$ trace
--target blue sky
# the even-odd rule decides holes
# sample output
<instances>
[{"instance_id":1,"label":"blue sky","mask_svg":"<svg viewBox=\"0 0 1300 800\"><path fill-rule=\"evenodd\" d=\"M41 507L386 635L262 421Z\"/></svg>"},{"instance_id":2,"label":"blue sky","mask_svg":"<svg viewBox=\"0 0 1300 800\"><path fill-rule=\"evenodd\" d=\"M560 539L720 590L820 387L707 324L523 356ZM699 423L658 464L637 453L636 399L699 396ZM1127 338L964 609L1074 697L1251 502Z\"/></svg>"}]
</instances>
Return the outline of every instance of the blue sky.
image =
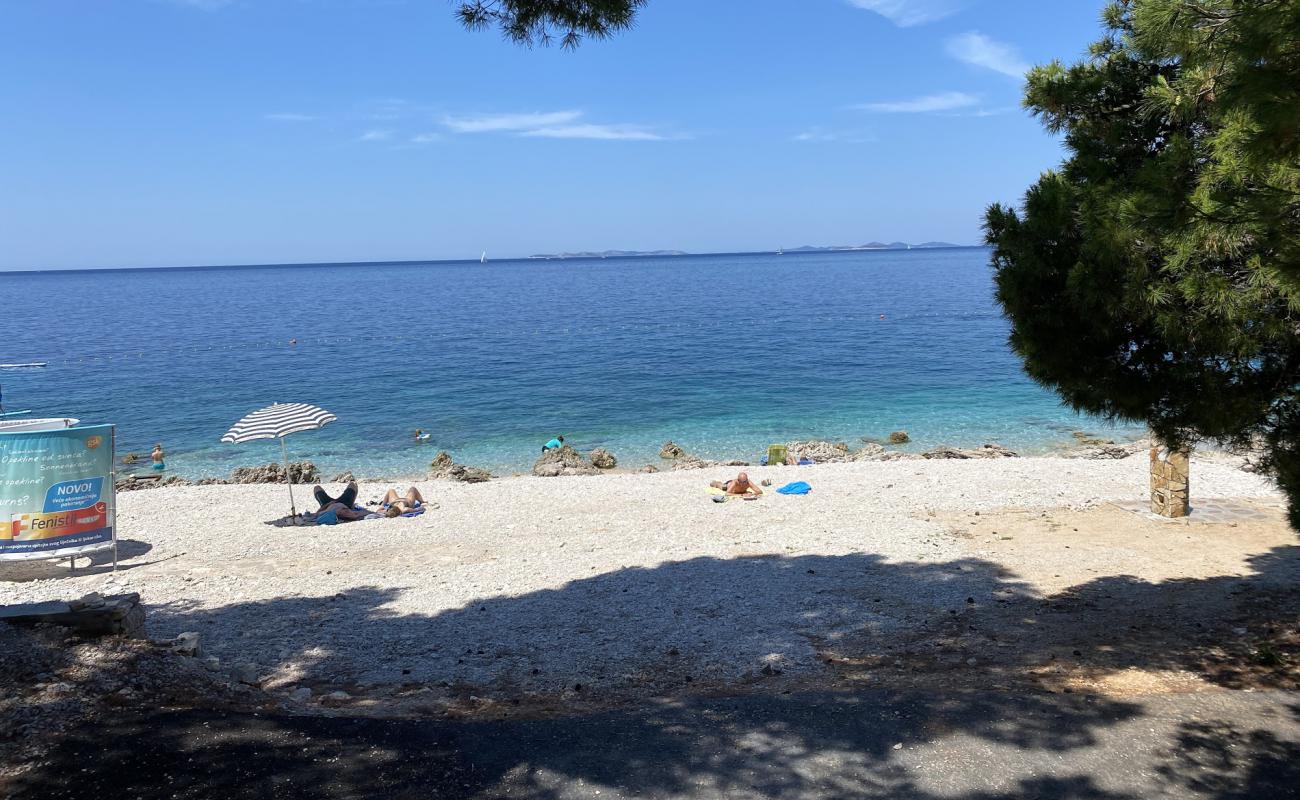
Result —
<instances>
[{"instance_id":1,"label":"blue sky","mask_svg":"<svg viewBox=\"0 0 1300 800\"><path fill-rule=\"evenodd\" d=\"M0 269L466 258L584 249L746 250L881 240L978 242L981 211L991 201L1016 201L1040 172L1060 162L1061 146L1019 107L1024 65L1079 58L1099 33L1100 0L650 0L633 31L571 51L508 45L495 33L460 29L446 0L0 0L0 249Z\"/></svg>"}]
</instances>

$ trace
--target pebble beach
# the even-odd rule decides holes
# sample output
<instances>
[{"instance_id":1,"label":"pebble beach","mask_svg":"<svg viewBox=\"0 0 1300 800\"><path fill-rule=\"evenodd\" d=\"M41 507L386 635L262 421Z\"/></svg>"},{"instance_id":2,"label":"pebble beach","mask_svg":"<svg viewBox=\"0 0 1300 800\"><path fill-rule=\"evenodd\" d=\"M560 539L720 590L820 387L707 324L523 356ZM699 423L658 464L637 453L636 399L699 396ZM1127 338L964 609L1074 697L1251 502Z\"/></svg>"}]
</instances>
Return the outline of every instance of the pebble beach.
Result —
<instances>
[{"instance_id":1,"label":"pebble beach","mask_svg":"<svg viewBox=\"0 0 1300 800\"><path fill-rule=\"evenodd\" d=\"M964 608L968 597L997 590L1035 598L1104 574L1163 579L1244 569L1250 546L1201 560L1171 543L1129 549L1109 541L1089 560L1082 549L1063 559L1031 552L1034 542L991 533L967 534L955 528L1003 513L1072 512L1146 499L1148 459L1142 454L1119 460L1024 459L903 461L747 468L754 480L807 481L814 490L804 497L767 493L757 501L713 503L706 484L735 475L736 468L559 478L515 477L473 485L433 480L416 484L431 504L421 517L361 521L332 527L284 525L289 501L284 484L171 487L120 494L120 569L113 573L102 558L70 575L65 562L5 564L0 603L139 591L148 612L147 635L160 640L196 630L207 656L225 665L251 665L266 688L458 686L481 692L595 690L657 685L666 674L707 685L727 685L770 673L792 677L819 671L827 644L868 633L883 640L903 636L938 610ZM1269 482L1225 458L1193 459L1193 498L1235 498L1266 510L1279 520L1264 537L1290 535L1280 521L1280 497ZM390 485L362 483L360 502L376 501ZM295 487L299 508L310 504L310 487Z\"/></svg>"}]
</instances>

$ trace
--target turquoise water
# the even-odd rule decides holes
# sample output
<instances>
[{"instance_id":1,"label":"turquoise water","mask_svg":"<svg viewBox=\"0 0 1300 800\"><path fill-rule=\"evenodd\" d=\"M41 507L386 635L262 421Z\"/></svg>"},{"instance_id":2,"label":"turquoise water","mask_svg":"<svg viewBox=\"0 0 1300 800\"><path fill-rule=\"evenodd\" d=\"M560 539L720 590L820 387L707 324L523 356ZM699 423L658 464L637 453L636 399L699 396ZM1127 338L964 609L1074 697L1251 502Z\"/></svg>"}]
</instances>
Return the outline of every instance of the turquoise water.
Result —
<instances>
[{"instance_id":1,"label":"turquoise water","mask_svg":"<svg viewBox=\"0 0 1300 800\"><path fill-rule=\"evenodd\" d=\"M812 438L851 441L907 429L915 449L996 441L1032 453L1068 443L1072 429L1127 435L1061 408L1056 398L1025 379L1005 342L1007 327L994 304L987 249L963 249L575 260L0 274L0 294L6 298L0 362L50 361L46 370L0 370L6 407L118 424L118 452L146 452L156 440L166 443L170 470L191 476L227 474L234 466L279 459L275 443L222 445L217 440L240 415L273 402L312 402L338 414L338 423L288 438L291 457L313 459L327 472L350 470L363 475L418 474L439 448L461 461L503 472L527 470L545 440L558 433L580 449L607 446L629 468L653 461L666 438L708 458L757 458L768 442ZM411 441L415 427L433 434L425 446Z\"/></svg>"}]
</instances>

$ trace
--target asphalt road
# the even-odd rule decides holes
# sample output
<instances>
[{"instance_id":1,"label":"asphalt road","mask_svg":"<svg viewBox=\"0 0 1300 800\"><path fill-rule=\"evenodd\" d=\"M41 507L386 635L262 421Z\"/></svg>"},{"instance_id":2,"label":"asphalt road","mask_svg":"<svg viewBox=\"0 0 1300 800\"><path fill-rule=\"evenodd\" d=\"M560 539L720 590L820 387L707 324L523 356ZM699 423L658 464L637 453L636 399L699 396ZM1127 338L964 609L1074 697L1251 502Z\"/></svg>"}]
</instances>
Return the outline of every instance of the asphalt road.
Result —
<instances>
[{"instance_id":1,"label":"asphalt road","mask_svg":"<svg viewBox=\"0 0 1300 800\"><path fill-rule=\"evenodd\" d=\"M38 768L0 793L13 798L142 798L241 800L245 798L620 798L1031 798L1300 798L1300 694L1284 692L1211 692L1116 701L1077 695L974 692L944 694L860 691L686 700L629 710L545 720L449 721L277 716L198 711L126 715L87 727L54 748Z\"/></svg>"}]
</instances>

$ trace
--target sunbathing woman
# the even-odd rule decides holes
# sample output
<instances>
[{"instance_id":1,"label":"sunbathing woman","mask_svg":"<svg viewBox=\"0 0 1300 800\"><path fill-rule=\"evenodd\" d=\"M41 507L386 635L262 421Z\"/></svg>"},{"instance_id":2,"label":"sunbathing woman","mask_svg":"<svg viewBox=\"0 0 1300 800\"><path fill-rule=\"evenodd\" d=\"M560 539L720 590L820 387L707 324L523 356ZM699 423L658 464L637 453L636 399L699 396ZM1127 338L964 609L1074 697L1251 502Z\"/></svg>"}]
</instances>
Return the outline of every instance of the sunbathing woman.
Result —
<instances>
[{"instance_id":1,"label":"sunbathing woman","mask_svg":"<svg viewBox=\"0 0 1300 800\"><path fill-rule=\"evenodd\" d=\"M748 475L744 472L740 472L735 479L722 482L717 481L711 482L710 486L721 489L726 493L732 495L746 495L751 494L756 497L763 494L762 489L750 482Z\"/></svg>"},{"instance_id":2,"label":"sunbathing woman","mask_svg":"<svg viewBox=\"0 0 1300 800\"><path fill-rule=\"evenodd\" d=\"M399 497L395 489L390 489L386 494L382 502L382 507L386 516L395 517L421 508L424 503L424 499L417 488L411 486L404 497Z\"/></svg>"}]
</instances>

